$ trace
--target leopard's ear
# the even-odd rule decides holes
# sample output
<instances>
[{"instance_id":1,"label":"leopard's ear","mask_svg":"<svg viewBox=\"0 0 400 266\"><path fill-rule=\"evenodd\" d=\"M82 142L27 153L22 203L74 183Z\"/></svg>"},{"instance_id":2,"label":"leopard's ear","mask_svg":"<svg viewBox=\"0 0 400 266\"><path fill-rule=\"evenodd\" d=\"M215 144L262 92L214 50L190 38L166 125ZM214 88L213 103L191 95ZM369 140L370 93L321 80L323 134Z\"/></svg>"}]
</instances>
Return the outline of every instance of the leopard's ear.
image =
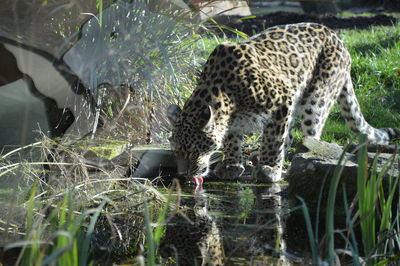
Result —
<instances>
[{"instance_id":1,"label":"leopard's ear","mask_svg":"<svg viewBox=\"0 0 400 266\"><path fill-rule=\"evenodd\" d=\"M213 131L214 127L214 113L212 108L210 107L212 106L208 106L201 115L200 119L201 119L202 124L201 129L206 132L210 132Z\"/></svg>"},{"instance_id":2,"label":"leopard's ear","mask_svg":"<svg viewBox=\"0 0 400 266\"><path fill-rule=\"evenodd\" d=\"M178 116L180 115L182 111L180 107L179 106L175 104L172 104L168 107L167 112L167 116L171 125L174 125Z\"/></svg>"}]
</instances>

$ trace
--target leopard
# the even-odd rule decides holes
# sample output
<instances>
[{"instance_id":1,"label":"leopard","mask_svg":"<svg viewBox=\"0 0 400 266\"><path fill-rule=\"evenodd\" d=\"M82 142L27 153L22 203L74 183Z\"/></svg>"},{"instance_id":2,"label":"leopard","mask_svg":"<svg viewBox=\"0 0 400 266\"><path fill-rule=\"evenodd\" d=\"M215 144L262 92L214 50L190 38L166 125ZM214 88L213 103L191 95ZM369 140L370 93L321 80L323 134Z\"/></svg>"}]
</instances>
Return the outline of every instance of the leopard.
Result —
<instances>
[{"instance_id":1,"label":"leopard","mask_svg":"<svg viewBox=\"0 0 400 266\"><path fill-rule=\"evenodd\" d=\"M285 153L292 139L291 132L295 120L300 121L302 136L319 139L331 108L337 102L347 127L357 134L365 134L369 142L384 145L400 136L400 131L393 128L375 128L368 123L362 113L353 86L351 75L351 57L344 43L335 31L323 25L315 23L299 23L271 27L256 35L239 42L225 42L216 46L204 65L193 92L185 102L182 110L177 104L171 104L167 110L167 117L173 129L170 140L171 148L176 155L178 172L189 177L205 177L210 171L210 159L212 154L223 148L224 159L218 168L221 178L236 179L244 173L243 148L244 136L261 132L258 164L253 169L251 175L256 181L270 183L282 180L282 172Z\"/></svg>"}]
</instances>

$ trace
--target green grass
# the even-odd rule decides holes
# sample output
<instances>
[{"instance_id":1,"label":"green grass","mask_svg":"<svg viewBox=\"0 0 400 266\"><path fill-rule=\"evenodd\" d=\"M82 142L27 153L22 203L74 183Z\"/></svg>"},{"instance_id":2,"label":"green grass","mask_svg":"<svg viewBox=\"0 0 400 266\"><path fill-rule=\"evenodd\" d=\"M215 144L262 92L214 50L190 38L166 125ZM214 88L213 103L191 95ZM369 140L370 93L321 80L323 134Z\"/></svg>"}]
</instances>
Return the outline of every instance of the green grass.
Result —
<instances>
[{"instance_id":1,"label":"green grass","mask_svg":"<svg viewBox=\"0 0 400 266\"><path fill-rule=\"evenodd\" d=\"M374 13L368 12L364 12L359 14L355 14L351 12L343 12L336 15L337 16L342 18L358 16L366 17L370 17L375 15Z\"/></svg>"},{"instance_id":2,"label":"green grass","mask_svg":"<svg viewBox=\"0 0 400 266\"><path fill-rule=\"evenodd\" d=\"M73 209L77 206L73 203L73 191L67 191L64 199L57 204L54 209L50 206L45 206L45 202L37 198L37 181L32 189L28 200L26 206L27 211L25 229L25 240L12 243L5 247L6 251L17 247L22 248L16 264L21 265L45 265L57 263L57 265L63 266L76 265L90 265L89 259L90 255L89 250L91 245L94 228L98 218L108 200L103 200L97 208L86 210L80 214ZM83 224L86 219L89 223L85 233ZM51 208L53 209L47 218L45 213Z\"/></svg>"},{"instance_id":3,"label":"green grass","mask_svg":"<svg viewBox=\"0 0 400 266\"><path fill-rule=\"evenodd\" d=\"M370 171L368 171L367 156L367 149L366 145L362 145L358 152L358 164L357 189L359 216L361 231L362 242L365 256L369 265L375 265L394 256L393 251L398 250L398 221L399 213L397 204L393 209L394 199L394 195L398 194L399 176L395 176L383 177L388 171L389 175L395 158L388 160L380 172L376 172L378 156L373 161ZM384 192L384 179L388 180L388 187ZM366 139L365 136L359 143L365 143Z\"/></svg>"},{"instance_id":4,"label":"green grass","mask_svg":"<svg viewBox=\"0 0 400 266\"><path fill-rule=\"evenodd\" d=\"M373 126L378 128L385 127L392 127L397 128L400 122L400 24L392 27L373 27L369 30L347 30L342 32L341 36L345 43L351 55L353 61L352 66L352 76L354 88L363 113L367 121ZM336 141L341 142L344 136L351 136L350 132L345 126L343 118L341 117L339 109L337 107L332 110L323 132L322 139L329 141Z\"/></svg>"}]
</instances>

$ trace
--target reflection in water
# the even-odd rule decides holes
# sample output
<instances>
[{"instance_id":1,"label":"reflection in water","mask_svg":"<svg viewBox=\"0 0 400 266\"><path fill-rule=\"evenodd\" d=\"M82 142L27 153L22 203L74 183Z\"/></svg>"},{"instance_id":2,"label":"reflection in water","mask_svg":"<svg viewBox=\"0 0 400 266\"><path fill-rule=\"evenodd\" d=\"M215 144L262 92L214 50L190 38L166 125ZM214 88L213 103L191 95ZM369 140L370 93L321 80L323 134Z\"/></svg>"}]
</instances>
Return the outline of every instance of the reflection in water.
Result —
<instances>
[{"instance_id":1,"label":"reflection in water","mask_svg":"<svg viewBox=\"0 0 400 266\"><path fill-rule=\"evenodd\" d=\"M163 243L161 243L160 251L163 257L169 257L171 260L180 265L224 265L224 261L225 255L220 230L214 217L210 215L208 210L209 198L207 194L203 191L199 191L192 197L188 198L188 201L184 200L188 207L192 207L186 212L187 217L180 216L176 216L168 223L166 232Z\"/></svg>"},{"instance_id":2,"label":"reflection in water","mask_svg":"<svg viewBox=\"0 0 400 266\"><path fill-rule=\"evenodd\" d=\"M295 265L284 255L287 247L284 236L285 224L285 216L288 210L286 199L282 195L286 186L281 184L265 185L259 185L228 183L208 183L204 185L205 190L194 195L184 196L181 203L188 208L186 213L187 217L175 216L168 224L163 244L161 246L161 253L164 258L168 257L181 265Z\"/></svg>"}]
</instances>

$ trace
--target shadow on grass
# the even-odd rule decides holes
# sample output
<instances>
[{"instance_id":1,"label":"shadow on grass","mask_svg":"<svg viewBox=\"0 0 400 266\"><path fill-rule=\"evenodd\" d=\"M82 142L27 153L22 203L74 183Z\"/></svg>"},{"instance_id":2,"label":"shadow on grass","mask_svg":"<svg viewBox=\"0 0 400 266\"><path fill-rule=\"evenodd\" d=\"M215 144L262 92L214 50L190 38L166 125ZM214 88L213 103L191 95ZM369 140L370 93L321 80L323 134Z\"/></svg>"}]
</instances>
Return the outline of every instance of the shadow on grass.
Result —
<instances>
[{"instance_id":1,"label":"shadow on grass","mask_svg":"<svg viewBox=\"0 0 400 266\"><path fill-rule=\"evenodd\" d=\"M382 39L377 42L363 43L352 46L354 50L361 54L370 54L372 53L377 55L381 53L382 53L383 50L389 49L393 47L398 43L399 37L398 35L393 35L386 38Z\"/></svg>"}]
</instances>

